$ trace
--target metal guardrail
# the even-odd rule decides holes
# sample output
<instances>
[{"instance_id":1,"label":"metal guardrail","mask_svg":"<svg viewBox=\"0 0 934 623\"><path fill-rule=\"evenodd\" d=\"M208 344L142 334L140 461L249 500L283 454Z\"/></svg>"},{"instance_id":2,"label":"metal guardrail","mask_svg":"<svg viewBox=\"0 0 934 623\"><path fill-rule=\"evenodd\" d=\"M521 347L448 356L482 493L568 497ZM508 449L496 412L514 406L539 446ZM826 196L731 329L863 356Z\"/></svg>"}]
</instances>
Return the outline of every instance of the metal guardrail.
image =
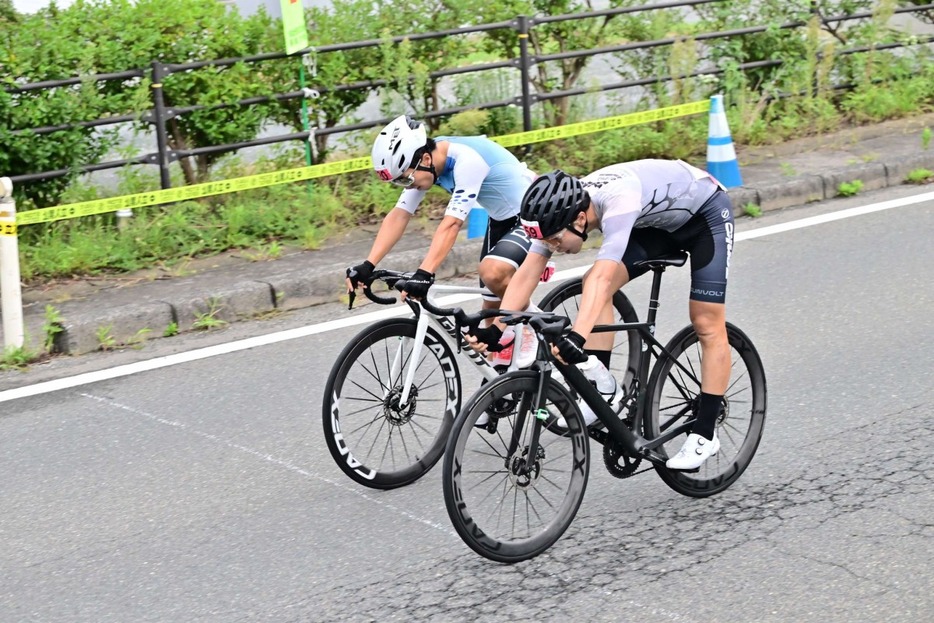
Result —
<instances>
[{"instance_id":1,"label":"metal guardrail","mask_svg":"<svg viewBox=\"0 0 934 623\"><path fill-rule=\"evenodd\" d=\"M211 182L139 193L21 212L16 216L15 225L22 226L121 211L255 189L274 185L297 182L370 169L372 165L369 157L357 158ZM627 114L550 128L517 133L490 138L505 147L525 145L575 136L706 112L710 109L710 101L704 100L647 111Z\"/></svg>"},{"instance_id":2,"label":"metal guardrail","mask_svg":"<svg viewBox=\"0 0 934 623\"><path fill-rule=\"evenodd\" d=\"M208 60L181 64L166 64L154 61L149 68L25 84L7 88L12 93L55 88L91 81L106 81L148 77L152 80L153 108L140 113L52 126L15 130L13 134L29 133L48 134L67 129L100 127L135 121L145 121L155 126L156 152L135 157L85 165L80 167L12 176L12 182L19 183L46 180L81 172L85 173L117 168L132 164L154 164L159 167L161 188L171 188L169 172L171 163L185 157L235 151L242 148L294 141L308 141L315 135L340 134L384 125L388 118L326 128L320 128L234 143L183 150L171 150L166 142L166 124L171 118L201 110L212 110L323 96L331 92L387 86L390 82L383 80L358 82L329 89L322 87L249 98L219 105L166 106L161 86L165 78L175 73L210 67L223 67L241 63L259 63L287 58L286 53L268 53L247 57ZM435 80L450 76L506 68L517 68L521 77L521 93L509 99L429 111L422 116L428 119L447 116L472 109L487 109L515 106L521 107L524 131L532 130L532 107L538 103L600 91L620 90L674 80L673 76L660 76L544 93L534 93L531 88L530 71L535 64L673 45L681 39L674 37L587 50L580 50L536 56L529 52L528 34L538 25L716 3L723 0L682 0L635 7L629 7L584 13L534 17L518 16L513 20L427 33L412 34L393 37L392 42L415 41L507 29L515 31L519 45L519 56L511 59L432 72L428 78ZM324 54L384 45L385 40L366 40L306 48L299 55ZM745 28L693 35L693 40L706 41L766 32L770 26L751 26ZM930 44L934 36L909 42L887 44L871 47L876 50ZM871 18L871 12L820 18L826 23ZM781 60L747 62L737 67L742 70L780 65ZM934 9L934 4L896 8L895 13L914 13ZM724 69L710 68L694 72L687 77L724 74ZM869 46L834 51L837 56L869 51ZM779 29L801 28L806 22L796 21L779 25ZM850 85L834 85L834 88L845 89Z\"/></svg>"}]
</instances>

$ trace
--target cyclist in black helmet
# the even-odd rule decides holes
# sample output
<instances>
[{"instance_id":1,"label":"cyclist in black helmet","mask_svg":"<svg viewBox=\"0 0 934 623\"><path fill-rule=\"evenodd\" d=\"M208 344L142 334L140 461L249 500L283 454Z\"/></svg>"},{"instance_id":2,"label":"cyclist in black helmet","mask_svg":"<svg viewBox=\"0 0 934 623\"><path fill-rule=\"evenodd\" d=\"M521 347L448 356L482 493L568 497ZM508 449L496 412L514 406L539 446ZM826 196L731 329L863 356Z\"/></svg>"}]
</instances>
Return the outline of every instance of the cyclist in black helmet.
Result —
<instances>
[{"instance_id":1,"label":"cyclist in black helmet","mask_svg":"<svg viewBox=\"0 0 934 623\"><path fill-rule=\"evenodd\" d=\"M567 363L580 364L593 354L608 367L613 333L590 334L594 325L612 323L612 293L648 269L635 267L637 262L680 250L690 253L692 276L689 306L691 321L698 334L702 350L702 386L697 420L681 451L667 462L671 469L695 469L720 449L714 429L730 374L730 349L726 332L725 294L734 230L732 203L721 185L711 175L680 160L641 160L608 166L579 179L558 170L539 177L525 193L520 210L521 223L533 241L529 254L511 281L502 302L503 309L525 309L546 262L554 252L578 253L591 230L600 229L604 235L595 263L585 276L581 304L572 332L553 346L553 353ZM495 339L499 327L478 330L476 345L480 349ZM595 414L584 410L588 425L597 422Z\"/></svg>"}]
</instances>

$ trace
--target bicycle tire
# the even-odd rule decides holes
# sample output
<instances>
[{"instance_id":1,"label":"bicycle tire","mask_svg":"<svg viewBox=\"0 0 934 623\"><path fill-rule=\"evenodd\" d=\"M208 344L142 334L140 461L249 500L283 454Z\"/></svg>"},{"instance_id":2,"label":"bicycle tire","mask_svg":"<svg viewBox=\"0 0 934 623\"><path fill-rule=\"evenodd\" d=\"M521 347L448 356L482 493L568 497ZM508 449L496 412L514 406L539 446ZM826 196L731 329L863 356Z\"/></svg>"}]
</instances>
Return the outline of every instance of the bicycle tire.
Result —
<instances>
[{"instance_id":1,"label":"bicycle tire","mask_svg":"<svg viewBox=\"0 0 934 623\"><path fill-rule=\"evenodd\" d=\"M609 369L622 388L629 388L638 370L641 349L641 339L636 331L616 332ZM573 322L576 318L580 305L572 300L582 295L583 281L580 278L564 282L553 289L540 301L539 306L542 310L566 315ZM637 313L629 298L619 289L614 295L612 300L616 313L613 324L639 322Z\"/></svg>"},{"instance_id":2,"label":"bicycle tire","mask_svg":"<svg viewBox=\"0 0 934 623\"><path fill-rule=\"evenodd\" d=\"M330 454L342 471L357 483L374 489L391 489L412 483L430 470L442 456L453 421L461 405L461 380L455 356L446 340L430 326L427 331L421 360L418 364L414 384L416 390L407 405L399 406L399 399L404 377L402 373L390 380L390 368L397 349L406 362L412 350L406 351L406 341L414 342L416 319L385 319L369 326L354 337L338 356L326 383L322 411L324 434ZM431 405L430 412L423 407Z\"/></svg>"},{"instance_id":3,"label":"bicycle tire","mask_svg":"<svg viewBox=\"0 0 934 623\"><path fill-rule=\"evenodd\" d=\"M752 342L740 329L727 322L727 332L731 350L731 377L724 399L724 407L717 424L717 434L721 443L720 451L709 459L695 472L670 470L662 465L655 465L656 472L667 485L677 492L690 497L706 497L721 492L733 484L747 468L757 450L764 428L767 400L766 379L761 359ZM672 423L692 416L700 387L674 366L674 359L678 359L699 378L700 348L696 332L689 326L681 330L666 346L673 358L661 357L653 368L647 390L648 406L643 430L647 438L655 438ZM679 436L658 449L666 457L673 456L680 448L685 436Z\"/></svg>"},{"instance_id":4,"label":"bicycle tire","mask_svg":"<svg viewBox=\"0 0 934 623\"><path fill-rule=\"evenodd\" d=\"M539 372L532 370L520 370L505 374L483 386L468 402L455 421L446 448L442 477L445 505L456 531L473 551L493 561L515 563L541 554L559 539L570 525L583 499L589 472L588 438L579 409L570 393L554 379L550 380L546 408L550 414L540 431L540 447L530 473L524 474L517 469L527 456L529 447L526 442L536 421L531 404L539 386ZM510 413L497 417L495 433L473 424L495 403L511 399L515 405ZM545 427L555 422L559 413L568 418L569 430L561 435ZM509 453L510 439L517 438L516 451Z\"/></svg>"}]
</instances>

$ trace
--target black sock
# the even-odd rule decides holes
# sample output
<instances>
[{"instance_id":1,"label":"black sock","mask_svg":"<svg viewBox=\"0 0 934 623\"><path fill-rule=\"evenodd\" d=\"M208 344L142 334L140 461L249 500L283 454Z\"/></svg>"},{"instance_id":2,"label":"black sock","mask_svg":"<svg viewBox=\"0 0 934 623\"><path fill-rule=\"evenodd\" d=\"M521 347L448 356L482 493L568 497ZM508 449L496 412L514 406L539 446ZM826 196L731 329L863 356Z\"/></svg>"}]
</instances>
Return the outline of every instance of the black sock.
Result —
<instances>
[{"instance_id":1,"label":"black sock","mask_svg":"<svg viewBox=\"0 0 934 623\"><path fill-rule=\"evenodd\" d=\"M611 351L598 350L588 349L584 349L585 354L590 355L594 355L608 370L610 366L611 355Z\"/></svg>"},{"instance_id":2,"label":"black sock","mask_svg":"<svg viewBox=\"0 0 934 623\"><path fill-rule=\"evenodd\" d=\"M713 439L717 419L721 411L723 396L708 394L701 391L696 420L691 431L709 440Z\"/></svg>"}]
</instances>

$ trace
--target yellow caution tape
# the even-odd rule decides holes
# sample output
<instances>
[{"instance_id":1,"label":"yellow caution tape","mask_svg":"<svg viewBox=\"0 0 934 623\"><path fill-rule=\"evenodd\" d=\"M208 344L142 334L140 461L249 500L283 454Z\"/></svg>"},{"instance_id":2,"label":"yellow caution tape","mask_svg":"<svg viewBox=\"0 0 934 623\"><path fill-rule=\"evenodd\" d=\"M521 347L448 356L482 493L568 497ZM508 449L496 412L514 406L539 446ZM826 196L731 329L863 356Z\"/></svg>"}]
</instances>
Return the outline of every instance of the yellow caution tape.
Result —
<instances>
[{"instance_id":1,"label":"yellow caution tape","mask_svg":"<svg viewBox=\"0 0 934 623\"><path fill-rule=\"evenodd\" d=\"M369 156L342 161L283 170L274 172L219 181L90 201L32 210L17 213L17 223L21 225L40 223L113 212L118 210L138 208L260 188L273 185L307 180L332 175L368 169L372 166Z\"/></svg>"},{"instance_id":2,"label":"yellow caution tape","mask_svg":"<svg viewBox=\"0 0 934 623\"><path fill-rule=\"evenodd\" d=\"M590 121L575 123L557 127L518 133L490 138L504 147L509 147L566 138L591 133L690 115L709 111L710 105L709 99L702 101L610 117Z\"/></svg>"},{"instance_id":3,"label":"yellow caution tape","mask_svg":"<svg viewBox=\"0 0 934 623\"><path fill-rule=\"evenodd\" d=\"M131 209L176 202L306 180L364 170L371 168L370 157L363 157L334 162L187 186L25 211L16 213L17 225L27 225L113 212L123 209ZM706 112L710 110L710 100L695 102L566 125L558 127L517 133L490 138L501 145L509 147L548 141ZM8 226L0 231L0 235L16 235L14 224L11 234Z\"/></svg>"}]
</instances>

